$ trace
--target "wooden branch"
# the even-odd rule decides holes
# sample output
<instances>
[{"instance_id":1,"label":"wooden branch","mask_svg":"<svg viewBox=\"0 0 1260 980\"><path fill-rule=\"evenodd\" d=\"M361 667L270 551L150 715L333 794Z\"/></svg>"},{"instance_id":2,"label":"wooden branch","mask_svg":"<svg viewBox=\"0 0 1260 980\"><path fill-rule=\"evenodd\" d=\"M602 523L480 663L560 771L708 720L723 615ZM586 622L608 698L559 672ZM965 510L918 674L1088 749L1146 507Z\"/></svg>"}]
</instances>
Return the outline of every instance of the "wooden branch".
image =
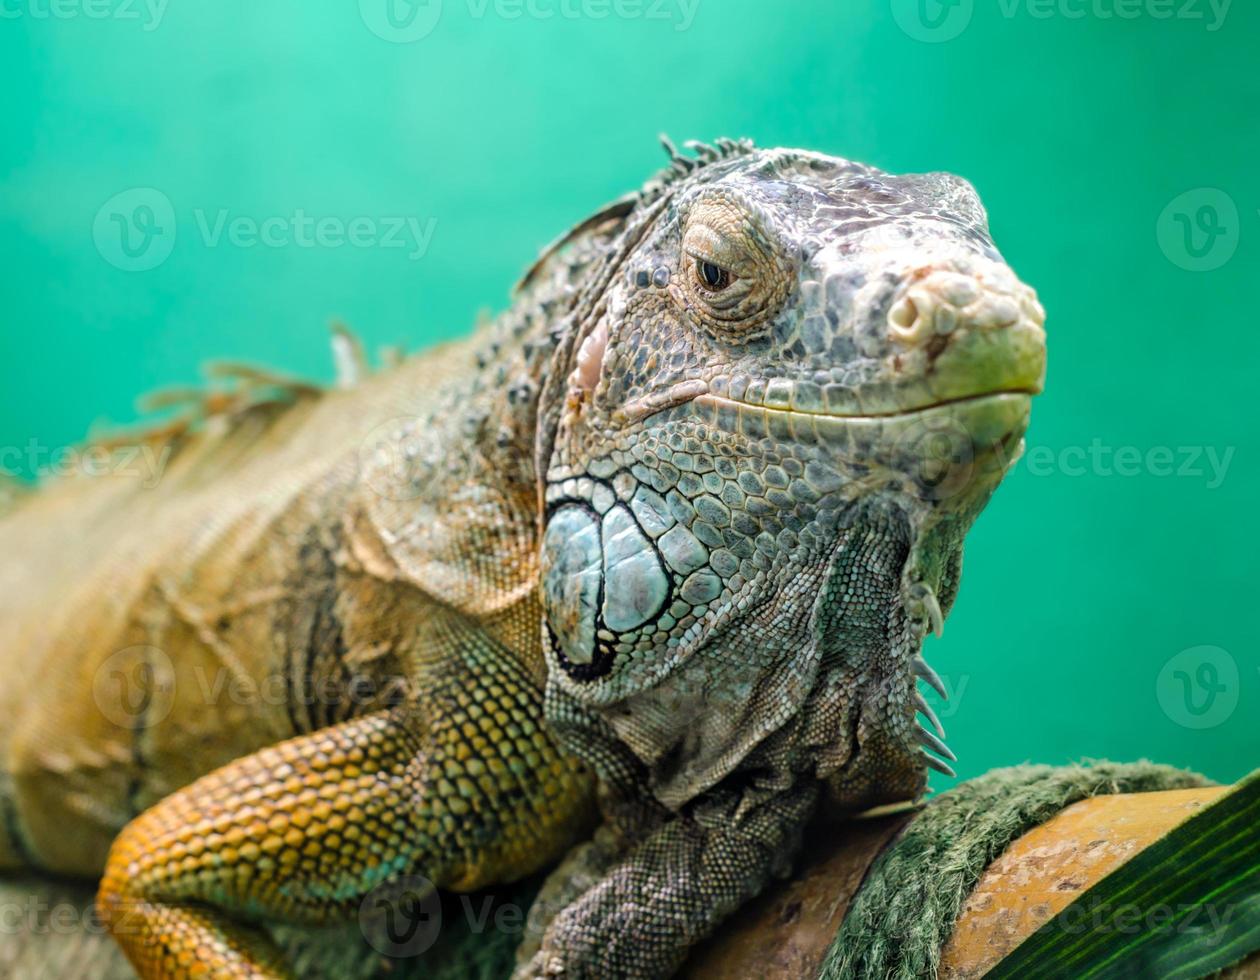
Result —
<instances>
[{"instance_id":1,"label":"wooden branch","mask_svg":"<svg viewBox=\"0 0 1260 980\"><path fill-rule=\"evenodd\" d=\"M972 980L981 976L1024 939L1098 881L1226 791L1222 787L1094 797L1075 804L1017 840L981 876L943 953L941 980ZM733 917L713 939L694 950L681 975L693 978L794 978L815 976L869 864L913 815L905 813L844 823L820 820L812 827L799 874L776 886ZM366 944L356 922L330 931L281 930L303 977L348 980L470 977L493 980L509 970L523 912L538 884L534 882L492 893L442 897L441 932L422 956L389 960ZM90 885L29 879L0 881L0 974L18 980L70 975L91 980L121 980L134 975L90 916ZM1260 980L1260 954L1221 974L1236 980Z\"/></svg>"}]
</instances>

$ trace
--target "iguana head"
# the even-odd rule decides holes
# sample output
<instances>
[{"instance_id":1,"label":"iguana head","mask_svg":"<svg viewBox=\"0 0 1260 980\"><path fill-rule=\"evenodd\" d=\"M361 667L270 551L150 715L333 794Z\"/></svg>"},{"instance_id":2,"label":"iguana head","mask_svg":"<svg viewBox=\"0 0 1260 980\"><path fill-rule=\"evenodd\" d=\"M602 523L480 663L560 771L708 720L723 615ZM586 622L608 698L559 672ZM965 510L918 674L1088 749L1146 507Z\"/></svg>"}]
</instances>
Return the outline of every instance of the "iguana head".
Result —
<instances>
[{"instance_id":1,"label":"iguana head","mask_svg":"<svg viewBox=\"0 0 1260 980\"><path fill-rule=\"evenodd\" d=\"M948 174L896 175L821 154L724 142L693 161L675 154L674 171L598 219L617 224L575 303L543 410L545 494L542 578L551 683L566 698L599 715L644 765L661 800L677 806L741 767L814 772L854 805L915 795L924 783L925 745L943 750L916 722L916 676L934 677L919 656L923 634L942 620L955 595L964 534L1020 450L1032 396L1042 389L1045 353L1042 308L993 247L982 206L969 183Z\"/></svg>"}]
</instances>

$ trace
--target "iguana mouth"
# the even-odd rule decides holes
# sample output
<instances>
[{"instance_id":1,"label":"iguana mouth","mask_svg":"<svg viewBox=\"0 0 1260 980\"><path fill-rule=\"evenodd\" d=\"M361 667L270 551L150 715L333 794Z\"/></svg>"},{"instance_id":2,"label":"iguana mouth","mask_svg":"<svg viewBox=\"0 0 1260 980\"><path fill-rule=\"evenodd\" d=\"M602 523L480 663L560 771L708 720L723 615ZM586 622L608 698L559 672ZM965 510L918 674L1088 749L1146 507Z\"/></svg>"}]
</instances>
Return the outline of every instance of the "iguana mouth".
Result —
<instances>
[{"instance_id":1,"label":"iguana mouth","mask_svg":"<svg viewBox=\"0 0 1260 980\"><path fill-rule=\"evenodd\" d=\"M690 404L723 428L757 437L772 432L789 438L828 439L848 431L854 426L889 427L907 426L937 416L946 420L954 415L980 427L975 433L977 443L992 443L1002 440L1026 419L1032 398L1039 391L1029 386L1014 386L929 402L889 411L844 413L812 410L787 404L765 404L715 393L708 383L695 378L630 402L615 414L614 421L624 425L639 423L664 412Z\"/></svg>"},{"instance_id":2,"label":"iguana mouth","mask_svg":"<svg viewBox=\"0 0 1260 980\"><path fill-rule=\"evenodd\" d=\"M978 403L1005 396L1022 396L1030 398L1038 392L1026 387L1012 387L952 398L894 410L879 412L836 413L812 411L791 407L766 405L707 393L690 399L700 405L711 405L716 408L733 407L738 411L747 410L760 410L770 414L793 416L824 420L891 420L909 418L952 406Z\"/></svg>"}]
</instances>

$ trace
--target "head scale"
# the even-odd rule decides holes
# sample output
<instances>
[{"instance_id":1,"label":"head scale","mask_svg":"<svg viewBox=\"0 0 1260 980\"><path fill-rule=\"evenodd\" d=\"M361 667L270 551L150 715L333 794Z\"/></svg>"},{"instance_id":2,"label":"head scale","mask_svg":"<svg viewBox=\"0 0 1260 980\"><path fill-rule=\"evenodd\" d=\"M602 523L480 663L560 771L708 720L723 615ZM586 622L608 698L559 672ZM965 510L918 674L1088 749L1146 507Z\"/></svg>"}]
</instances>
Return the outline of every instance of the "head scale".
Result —
<instances>
[{"instance_id":1,"label":"head scale","mask_svg":"<svg viewBox=\"0 0 1260 980\"><path fill-rule=\"evenodd\" d=\"M923 786L923 736L914 723L921 640L948 610L956 592L963 536L1015 458L1044 372L1043 314L1033 292L1016 278L993 246L981 204L969 183L947 174L897 175L822 154L723 141L690 160L672 148L667 172L579 227L616 222L603 262L591 269L570 313L541 407L539 454L545 504L542 575L551 686L600 717L645 766L662 801L678 805L755 757L759 765L825 776L852 805L913 795Z\"/></svg>"}]
</instances>

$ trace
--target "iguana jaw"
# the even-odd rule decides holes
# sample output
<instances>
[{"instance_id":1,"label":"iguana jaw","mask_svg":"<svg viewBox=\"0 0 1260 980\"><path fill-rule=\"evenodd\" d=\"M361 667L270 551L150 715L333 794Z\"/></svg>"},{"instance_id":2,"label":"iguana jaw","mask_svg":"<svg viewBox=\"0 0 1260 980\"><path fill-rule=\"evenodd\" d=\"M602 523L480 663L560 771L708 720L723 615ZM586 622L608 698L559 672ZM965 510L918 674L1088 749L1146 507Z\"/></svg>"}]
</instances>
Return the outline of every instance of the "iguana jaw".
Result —
<instances>
[{"instance_id":1,"label":"iguana jaw","mask_svg":"<svg viewBox=\"0 0 1260 980\"><path fill-rule=\"evenodd\" d=\"M715 414L733 410L740 421L741 430L754 429L769 424L771 419L790 420L794 426L811 427L821 440L847 426L868 424L871 428L891 426L937 416L956 416L981 423L984 436L994 432L994 425L1003 425L1006 418L1019 414L1019 408L1026 414L1032 397L1039 392L1026 389L1014 388L960 397L904 410L874 413L834 414L804 411L792 408L776 408L723 397L712 393L701 394L690 399L697 408ZM998 431L998 437L1004 437L1010 429Z\"/></svg>"},{"instance_id":2,"label":"iguana jaw","mask_svg":"<svg viewBox=\"0 0 1260 980\"><path fill-rule=\"evenodd\" d=\"M843 458L859 445L867 449L879 445L918 457L912 450L923 439L936 436L936 452L976 458L991 453L1007 456L1015 451L1029 420L1031 401L1040 388L1011 388L968 395L900 411L866 414L830 414L756 404L717 395L703 382L689 381L630 406L618 421L623 424L644 423L674 410L682 410L725 432L755 439L771 437L783 442L827 445Z\"/></svg>"},{"instance_id":3,"label":"iguana jaw","mask_svg":"<svg viewBox=\"0 0 1260 980\"><path fill-rule=\"evenodd\" d=\"M726 396L727 384L713 384L700 380L688 380L649 397L636 399L614 414L614 422L622 426L645 421L666 410L690 403L707 410L731 409L752 419L758 413L809 420L889 420L914 417L953 406L960 406L1010 395L1022 395L1029 399L1041 392L1041 385L1017 386L950 398L915 406L885 411L863 412L833 412L812 411L801 408L769 405Z\"/></svg>"}]
</instances>

